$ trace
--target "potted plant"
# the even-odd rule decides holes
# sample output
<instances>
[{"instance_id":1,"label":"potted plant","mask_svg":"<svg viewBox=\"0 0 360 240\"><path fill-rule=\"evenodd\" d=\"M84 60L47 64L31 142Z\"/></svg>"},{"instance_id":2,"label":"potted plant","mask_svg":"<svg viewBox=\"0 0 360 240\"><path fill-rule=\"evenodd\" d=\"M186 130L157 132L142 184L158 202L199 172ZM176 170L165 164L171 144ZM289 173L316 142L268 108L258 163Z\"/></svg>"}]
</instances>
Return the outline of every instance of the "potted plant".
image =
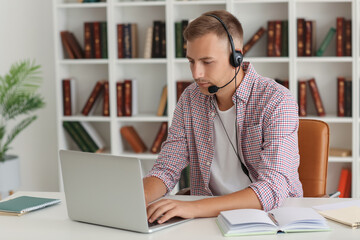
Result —
<instances>
[{"instance_id":1,"label":"potted plant","mask_svg":"<svg viewBox=\"0 0 360 240\"><path fill-rule=\"evenodd\" d=\"M19 160L17 156L7 154L8 150L11 149L10 145L15 138L19 133L36 120L37 116L30 113L42 107L45 105L43 98L36 92L40 86L42 79L39 74L40 65L36 65L34 61L24 60L13 64L10 69L9 73L5 74L4 76L0 76L0 194L1 194L0 198L8 195L9 191L18 188L20 184L19 164ZM20 117L20 120L16 120Z\"/></svg>"}]
</instances>

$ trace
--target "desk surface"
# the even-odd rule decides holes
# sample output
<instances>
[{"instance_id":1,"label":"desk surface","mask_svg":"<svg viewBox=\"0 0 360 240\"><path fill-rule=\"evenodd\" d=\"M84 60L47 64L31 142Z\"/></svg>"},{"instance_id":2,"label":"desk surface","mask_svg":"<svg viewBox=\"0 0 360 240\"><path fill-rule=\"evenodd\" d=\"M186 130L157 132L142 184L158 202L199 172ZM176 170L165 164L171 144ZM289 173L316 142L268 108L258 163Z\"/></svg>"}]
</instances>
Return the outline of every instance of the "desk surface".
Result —
<instances>
[{"instance_id":1,"label":"desk surface","mask_svg":"<svg viewBox=\"0 0 360 240\"><path fill-rule=\"evenodd\" d=\"M217 239L277 239L318 239L331 239L335 240L344 239L360 240L360 229L355 229L330 221L327 222L333 231L327 232L296 233L240 237L233 237L229 238L223 237L216 223L214 218L195 219L191 221L150 234L144 234L89 224L72 221L68 217L66 209L66 202L63 193L37 192L19 192L10 197L25 195L54 198L59 198L63 201L61 204L37 211L26 214L20 217L12 216L0 216L0 233L1 239L50 239L54 240L61 239L75 239L79 240L84 239L88 240L97 239L121 239L142 240L146 239L157 240L165 240L204 239L208 240ZM298 199L294 198L285 200L284 206L296 206L309 207L322 204L353 200L353 199L308 198ZM180 196L181 199L187 196Z\"/></svg>"}]
</instances>

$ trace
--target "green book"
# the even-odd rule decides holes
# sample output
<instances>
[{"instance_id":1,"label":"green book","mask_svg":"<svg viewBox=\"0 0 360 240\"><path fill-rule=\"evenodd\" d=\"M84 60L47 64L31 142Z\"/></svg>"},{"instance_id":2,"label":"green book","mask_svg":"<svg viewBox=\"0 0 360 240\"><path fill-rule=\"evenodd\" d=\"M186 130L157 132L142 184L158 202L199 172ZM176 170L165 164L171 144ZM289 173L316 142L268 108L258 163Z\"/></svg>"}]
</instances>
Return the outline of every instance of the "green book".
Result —
<instances>
[{"instance_id":1,"label":"green book","mask_svg":"<svg viewBox=\"0 0 360 240\"><path fill-rule=\"evenodd\" d=\"M101 39L100 41L101 45L101 51L102 57L103 59L107 59L108 57L107 39L107 22L102 22L100 23Z\"/></svg>"},{"instance_id":2,"label":"green book","mask_svg":"<svg viewBox=\"0 0 360 240\"><path fill-rule=\"evenodd\" d=\"M90 148L86 145L84 141L80 138L80 136L76 131L74 127L71 123L72 122L64 121L63 124L64 129L65 129L76 144L80 149L82 151L87 152L91 152Z\"/></svg>"},{"instance_id":3,"label":"green book","mask_svg":"<svg viewBox=\"0 0 360 240\"><path fill-rule=\"evenodd\" d=\"M182 23L180 22L175 22L175 41L176 48L175 46L176 52L176 58L182 58L183 56L183 45L182 28Z\"/></svg>"},{"instance_id":4,"label":"green book","mask_svg":"<svg viewBox=\"0 0 360 240\"><path fill-rule=\"evenodd\" d=\"M326 36L321 44L319 49L317 50L316 55L317 56L322 56L324 53L326 49L330 43L336 32L336 29L332 27L331 27L328 32Z\"/></svg>"},{"instance_id":5,"label":"green book","mask_svg":"<svg viewBox=\"0 0 360 240\"><path fill-rule=\"evenodd\" d=\"M29 212L37 210L53 205L60 203L62 201L59 199L42 198L36 197L26 196L22 196L16 198L1 202L0 203L0 215L10 215L19 216Z\"/></svg>"},{"instance_id":6,"label":"green book","mask_svg":"<svg viewBox=\"0 0 360 240\"><path fill-rule=\"evenodd\" d=\"M288 20L284 20L283 19L281 28L282 30L281 35L282 37L281 56L287 57L289 55L288 52Z\"/></svg>"},{"instance_id":7,"label":"green book","mask_svg":"<svg viewBox=\"0 0 360 240\"><path fill-rule=\"evenodd\" d=\"M81 123L76 121L72 121L74 122L69 122L70 126L71 124L75 131L75 132L89 149L89 152L97 152L97 151L100 147L96 144L87 131L86 131Z\"/></svg>"}]
</instances>

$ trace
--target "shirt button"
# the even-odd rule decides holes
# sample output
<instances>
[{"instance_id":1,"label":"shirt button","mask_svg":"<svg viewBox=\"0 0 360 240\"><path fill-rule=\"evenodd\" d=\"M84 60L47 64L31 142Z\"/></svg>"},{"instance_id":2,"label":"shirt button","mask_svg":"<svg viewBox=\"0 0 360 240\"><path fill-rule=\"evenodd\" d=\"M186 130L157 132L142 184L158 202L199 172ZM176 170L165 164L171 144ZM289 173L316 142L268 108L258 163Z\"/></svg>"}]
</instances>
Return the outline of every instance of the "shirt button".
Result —
<instances>
[{"instance_id":1,"label":"shirt button","mask_svg":"<svg viewBox=\"0 0 360 240\"><path fill-rule=\"evenodd\" d=\"M206 161L206 165L209 166L212 164L208 161L207 163Z\"/></svg>"},{"instance_id":2,"label":"shirt button","mask_svg":"<svg viewBox=\"0 0 360 240\"><path fill-rule=\"evenodd\" d=\"M213 118L215 116L215 112L212 112L211 115Z\"/></svg>"},{"instance_id":3,"label":"shirt button","mask_svg":"<svg viewBox=\"0 0 360 240\"><path fill-rule=\"evenodd\" d=\"M211 142L211 138L209 138L208 141Z\"/></svg>"}]
</instances>

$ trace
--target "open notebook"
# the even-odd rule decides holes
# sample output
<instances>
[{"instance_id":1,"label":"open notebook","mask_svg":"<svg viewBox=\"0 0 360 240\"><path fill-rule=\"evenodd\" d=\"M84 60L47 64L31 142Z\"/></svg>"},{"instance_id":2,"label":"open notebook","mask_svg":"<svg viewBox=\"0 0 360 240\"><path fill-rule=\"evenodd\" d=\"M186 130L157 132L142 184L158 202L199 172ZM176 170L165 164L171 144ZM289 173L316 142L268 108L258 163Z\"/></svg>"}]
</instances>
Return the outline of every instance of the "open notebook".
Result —
<instances>
[{"instance_id":1,"label":"open notebook","mask_svg":"<svg viewBox=\"0 0 360 240\"><path fill-rule=\"evenodd\" d=\"M269 234L276 234L280 232L288 233L293 232L322 231L329 231L330 229L327 224L325 219L313 209L309 208L291 207L285 207L283 208L279 208L266 212L261 210L251 209L242 209L226 211L221 212L217 219L218 225L224 236L258 235Z\"/></svg>"}]
</instances>

